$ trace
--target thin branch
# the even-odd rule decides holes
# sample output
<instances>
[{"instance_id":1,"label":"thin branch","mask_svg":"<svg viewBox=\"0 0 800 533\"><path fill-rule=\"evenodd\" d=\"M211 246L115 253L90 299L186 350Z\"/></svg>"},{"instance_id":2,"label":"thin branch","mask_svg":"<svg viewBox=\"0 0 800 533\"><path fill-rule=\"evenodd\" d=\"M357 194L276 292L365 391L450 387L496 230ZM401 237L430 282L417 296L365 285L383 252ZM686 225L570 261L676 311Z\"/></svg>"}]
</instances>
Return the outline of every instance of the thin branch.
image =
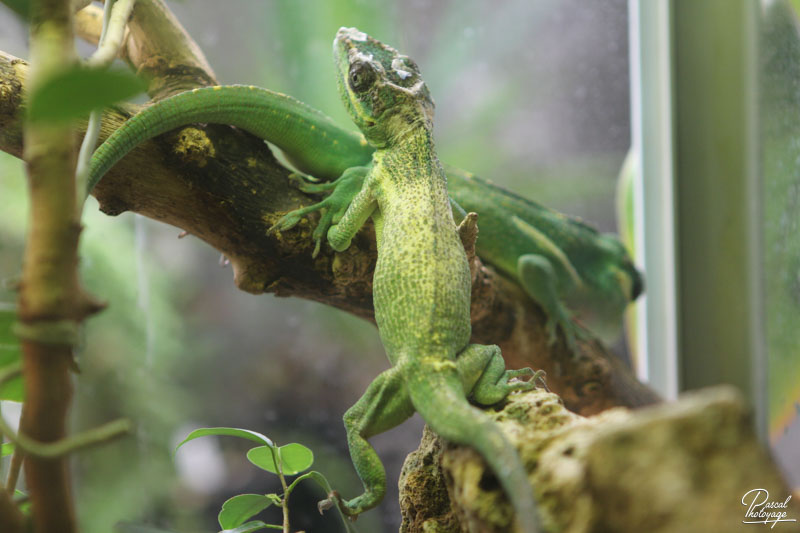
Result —
<instances>
[{"instance_id":1,"label":"thin branch","mask_svg":"<svg viewBox=\"0 0 800 533\"><path fill-rule=\"evenodd\" d=\"M0 418L0 428L17 447L30 456L49 459L59 458L76 451L106 443L130 433L132 429L132 423L126 419L116 420L103 425L54 442L40 442L30 438L21 433L17 434Z\"/></svg>"},{"instance_id":2,"label":"thin branch","mask_svg":"<svg viewBox=\"0 0 800 533\"><path fill-rule=\"evenodd\" d=\"M89 67L102 68L108 67L117 55L122 43L122 38L125 27L136 0L107 0L104 7L103 22L98 47L95 53L85 62ZM93 110L90 114L86 131L79 151L76 175L77 215L79 219L83 209L85 199L88 194L86 190L89 174L89 165L92 154L97 144L102 114L102 110Z\"/></svg>"},{"instance_id":3,"label":"thin branch","mask_svg":"<svg viewBox=\"0 0 800 533\"><path fill-rule=\"evenodd\" d=\"M25 455L23 450L17 447L15 448L12 456L6 483L6 491L10 494L14 494L19 478Z\"/></svg>"},{"instance_id":4,"label":"thin branch","mask_svg":"<svg viewBox=\"0 0 800 533\"><path fill-rule=\"evenodd\" d=\"M125 28L134 6L136 0L107 0L104 11L103 24L97 50L86 62L88 66L101 68L109 66L116 57L121 47Z\"/></svg>"},{"instance_id":5,"label":"thin branch","mask_svg":"<svg viewBox=\"0 0 800 533\"><path fill-rule=\"evenodd\" d=\"M103 9L97 6L90 4L75 14L75 32L78 37L92 44L98 44L99 42L103 22ZM120 53L120 58L125 59L124 47L117 53ZM126 37L123 34L123 43Z\"/></svg>"},{"instance_id":6,"label":"thin branch","mask_svg":"<svg viewBox=\"0 0 800 533\"><path fill-rule=\"evenodd\" d=\"M147 79L149 84L148 94L156 100L175 93L197 87L217 84L216 77L203 52L161 0L139 0L136 5L120 50L119 56L131 65L133 69ZM102 23L101 10L95 6L89 6L77 14L77 32L80 37L94 45L98 42Z\"/></svg>"}]
</instances>

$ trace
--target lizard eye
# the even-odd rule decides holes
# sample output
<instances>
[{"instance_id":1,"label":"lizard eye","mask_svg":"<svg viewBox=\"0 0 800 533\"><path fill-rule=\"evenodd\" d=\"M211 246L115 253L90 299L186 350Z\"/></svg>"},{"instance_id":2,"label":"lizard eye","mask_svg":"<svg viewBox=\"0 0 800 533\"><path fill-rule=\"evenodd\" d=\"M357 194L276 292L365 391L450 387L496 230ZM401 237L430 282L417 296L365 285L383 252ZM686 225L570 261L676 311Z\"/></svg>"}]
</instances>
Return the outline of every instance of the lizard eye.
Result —
<instances>
[{"instance_id":1,"label":"lizard eye","mask_svg":"<svg viewBox=\"0 0 800 533\"><path fill-rule=\"evenodd\" d=\"M349 75L350 85L355 92L364 92L372 85L376 78L376 74L373 68L364 62L353 63L350 69Z\"/></svg>"}]
</instances>

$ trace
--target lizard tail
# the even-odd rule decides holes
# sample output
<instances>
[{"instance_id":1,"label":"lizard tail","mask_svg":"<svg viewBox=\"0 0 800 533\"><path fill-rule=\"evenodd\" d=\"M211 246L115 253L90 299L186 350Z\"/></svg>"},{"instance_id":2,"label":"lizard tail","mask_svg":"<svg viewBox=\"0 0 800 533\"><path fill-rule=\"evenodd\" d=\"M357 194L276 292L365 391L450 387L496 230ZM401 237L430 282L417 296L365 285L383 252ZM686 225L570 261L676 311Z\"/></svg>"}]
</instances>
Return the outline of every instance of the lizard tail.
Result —
<instances>
[{"instance_id":1,"label":"lizard tail","mask_svg":"<svg viewBox=\"0 0 800 533\"><path fill-rule=\"evenodd\" d=\"M490 417L470 404L466 399L460 379L455 368L451 372L438 368L434 369L423 364L408 369L406 377L408 389L413 405L433 431L448 441L472 447L477 450L490 466L513 505L517 516L518 531L525 533L539 533L541 529L537 514L534 494L524 466L517 451Z\"/></svg>"}]
</instances>

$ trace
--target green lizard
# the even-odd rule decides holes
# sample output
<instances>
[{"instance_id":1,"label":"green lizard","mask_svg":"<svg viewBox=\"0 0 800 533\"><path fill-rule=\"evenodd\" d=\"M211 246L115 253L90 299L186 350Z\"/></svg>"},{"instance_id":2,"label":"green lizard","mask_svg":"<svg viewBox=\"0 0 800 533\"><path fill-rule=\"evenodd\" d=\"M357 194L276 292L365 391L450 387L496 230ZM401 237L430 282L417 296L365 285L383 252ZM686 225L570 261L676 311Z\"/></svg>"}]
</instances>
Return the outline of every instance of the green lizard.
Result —
<instances>
[{"instance_id":1,"label":"green lizard","mask_svg":"<svg viewBox=\"0 0 800 533\"><path fill-rule=\"evenodd\" d=\"M574 309L580 321L596 334L608 340L618 333L624 308L641 293L642 279L615 237L600 234L589 226L518 196L455 167L445 165L448 181L448 191L459 213L464 214L463 208L480 214L482 238L477 241L477 254L503 273L515 279L546 312L549 341L555 341L557 327L561 327L570 346L581 329L570 318L570 309ZM251 86L217 86L180 93L149 106L130 119L100 146L92 157L88 190L92 189L107 171L135 146L147 139L175 128L197 122L228 124L248 131L278 146L297 169L322 180L334 180L350 168L369 164L374 149L362 136L343 129L322 113L291 97ZM328 198L326 207L338 205L340 212L346 205L345 196L358 192L365 170L348 173L349 189L340 184L333 197ZM343 213L327 208L314 236L316 256L328 225ZM309 193L328 191L335 187L332 183L306 184L299 187ZM284 229L295 222L302 213L295 213L277 225Z\"/></svg>"},{"instance_id":2,"label":"green lizard","mask_svg":"<svg viewBox=\"0 0 800 533\"><path fill-rule=\"evenodd\" d=\"M567 216L521 197L468 173L450 168L448 189L451 196L463 207L480 215L480 236L476 245L478 254L497 269L517 280L531 298L541 305L548 316L547 329L551 344L556 338L556 326L562 328L568 344L572 347L576 336L582 336L583 330L570 319L570 309L576 309L580 322L595 334L607 341L613 340L619 333L621 318L628 304L643 291L643 279L633 264L625 248L613 234L603 234L578 219ZM457 171L461 179L451 179Z\"/></svg>"},{"instance_id":3,"label":"green lizard","mask_svg":"<svg viewBox=\"0 0 800 533\"><path fill-rule=\"evenodd\" d=\"M385 470L367 438L396 426L418 411L435 432L450 441L474 447L491 466L515 508L519 529L527 533L538 530L534 496L523 465L513 447L495 423L487 415L467 402L468 394L479 404L490 405L503 400L511 391L533 389L535 382L512 380L519 377L537 377L531 368L507 372L498 347L468 343L471 335L470 312L471 277L464 248L452 216L443 169L436 156L432 138L433 101L414 61L354 28L340 28L333 44L341 97L351 117L370 144L376 148L370 165L343 174L336 186L350 187L355 179L363 184L349 202L349 193L339 198L347 204L344 212L327 231L327 240L336 251L343 251L370 216L375 224L378 253L373 282L374 317L392 368L378 376L344 418L352 460L366 491L356 498L344 501L335 493L330 496L329 504L337 503L344 513L354 516L379 504L386 491ZM339 207L322 202L316 208Z\"/></svg>"}]
</instances>

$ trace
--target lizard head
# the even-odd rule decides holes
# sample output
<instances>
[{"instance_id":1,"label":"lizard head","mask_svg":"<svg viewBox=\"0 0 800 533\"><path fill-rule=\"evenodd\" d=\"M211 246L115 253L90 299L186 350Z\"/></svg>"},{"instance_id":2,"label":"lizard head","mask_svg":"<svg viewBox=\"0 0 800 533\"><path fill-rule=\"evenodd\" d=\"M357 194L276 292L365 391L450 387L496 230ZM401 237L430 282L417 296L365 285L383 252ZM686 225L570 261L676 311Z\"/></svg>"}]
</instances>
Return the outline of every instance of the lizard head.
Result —
<instances>
[{"instance_id":1,"label":"lizard head","mask_svg":"<svg viewBox=\"0 0 800 533\"><path fill-rule=\"evenodd\" d=\"M338 32L333 45L340 95L353 121L372 145L381 148L388 146L406 132L419 127L432 128L434 103L414 61L381 42L354 28L341 28Z\"/></svg>"},{"instance_id":2,"label":"lizard head","mask_svg":"<svg viewBox=\"0 0 800 533\"><path fill-rule=\"evenodd\" d=\"M597 234L592 245L584 250L584 255L576 261L587 265L582 274L587 283L583 289L564 298L567 304L577 311L577 315L582 323L595 334L606 342L614 342L619 336L622 315L630 303L637 299L644 290L644 280L642 275L633 263L627 251L616 235L610 234Z\"/></svg>"},{"instance_id":3,"label":"lizard head","mask_svg":"<svg viewBox=\"0 0 800 533\"><path fill-rule=\"evenodd\" d=\"M609 287L614 286L618 289L614 291L619 295L619 304L624 307L629 303L637 299L644 290L644 280L642 275L633 263L627 250L615 234L604 234L599 236L597 246L606 253L607 275Z\"/></svg>"}]
</instances>

